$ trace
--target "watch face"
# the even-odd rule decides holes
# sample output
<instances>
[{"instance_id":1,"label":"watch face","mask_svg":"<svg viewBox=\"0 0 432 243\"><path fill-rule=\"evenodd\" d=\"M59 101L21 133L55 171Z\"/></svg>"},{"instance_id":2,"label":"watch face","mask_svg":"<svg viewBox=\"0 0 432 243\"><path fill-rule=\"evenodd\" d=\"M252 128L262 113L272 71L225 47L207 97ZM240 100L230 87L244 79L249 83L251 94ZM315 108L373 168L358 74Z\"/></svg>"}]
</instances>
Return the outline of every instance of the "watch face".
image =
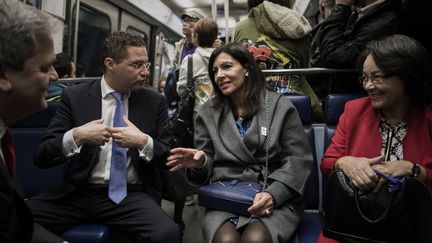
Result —
<instances>
[{"instance_id":1,"label":"watch face","mask_svg":"<svg viewBox=\"0 0 432 243\"><path fill-rule=\"evenodd\" d=\"M413 164L412 171L412 175L413 177L417 177L420 173L420 168L417 164Z\"/></svg>"}]
</instances>

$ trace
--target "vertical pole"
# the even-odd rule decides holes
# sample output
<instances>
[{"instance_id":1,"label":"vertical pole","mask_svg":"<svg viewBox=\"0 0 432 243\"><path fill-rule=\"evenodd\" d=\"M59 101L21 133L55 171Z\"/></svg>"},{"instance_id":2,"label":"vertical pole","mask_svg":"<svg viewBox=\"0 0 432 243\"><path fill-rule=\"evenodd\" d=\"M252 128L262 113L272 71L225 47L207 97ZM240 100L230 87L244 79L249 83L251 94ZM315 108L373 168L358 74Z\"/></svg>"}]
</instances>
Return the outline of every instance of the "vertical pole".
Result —
<instances>
[{"instance_id":1,"label":"vertical pole","mask_svg":"<svg viewBox=\"0 0 432 243\"><path fill-rule=\"evenodd\" d=\"M79 20L80 2L80 0L76 0L75 11L75 21L74 38L74 45L73 56L75 63L76 65L77 63L77 56L78 38Z\"/></svg>"},{"instance_id":2,"label":"vertical pole","mask_svg":"<svg viewBox=\"0 0 432 243\"><path fill-rule=\"evenodd\" d=\"M224 7L225 23L225 42L228 43L230 42L229 33L229 28L228 24L229 16L229 0L225 0L224 3Z\"/></svg>"},{"instance_id":3,"label":"vertical pole","mask_svg":"<svg viewBox=\"0 0 432 243\"><path fill-rule=\"evenodd\" d=\"M215 22L217 19L217 9L216 0L212 0L211 11L212 14L212 18Z\"/></svg>"}]
</instances>

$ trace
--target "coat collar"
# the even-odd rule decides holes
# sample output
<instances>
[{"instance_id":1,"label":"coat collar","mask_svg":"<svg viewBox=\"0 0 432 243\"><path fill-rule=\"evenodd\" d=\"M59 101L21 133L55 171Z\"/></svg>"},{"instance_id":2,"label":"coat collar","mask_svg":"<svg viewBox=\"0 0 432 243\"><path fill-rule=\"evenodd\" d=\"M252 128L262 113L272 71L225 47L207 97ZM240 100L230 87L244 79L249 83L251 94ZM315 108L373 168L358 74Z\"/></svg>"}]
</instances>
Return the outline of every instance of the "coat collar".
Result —
<instances>
[{"instance_id":1,"label":"coat collar","mask_svg":"<svg viewBox=\"0 0 432 243\"><path fill-rule=\"evenodd\" d=\"M232 152L238 159L246 164L250 163L252 161L256 162L255 155L258 150L265 150L265 136L261 134L262 129L270 127L267 123L271 124L276 108L276 104L281 96L280 94L275 94L271 92L268 92L268 111L269 121L266 121L266 106L264 93L262 96L261 110L253 117L251 126L246 133L243 139L241 138L235 123L234 117L231 109L225 113L222 112L222 108L215 109L214 115L213 117L219 131L220 140L225 148Z\"/></svg>"}]
</instances>

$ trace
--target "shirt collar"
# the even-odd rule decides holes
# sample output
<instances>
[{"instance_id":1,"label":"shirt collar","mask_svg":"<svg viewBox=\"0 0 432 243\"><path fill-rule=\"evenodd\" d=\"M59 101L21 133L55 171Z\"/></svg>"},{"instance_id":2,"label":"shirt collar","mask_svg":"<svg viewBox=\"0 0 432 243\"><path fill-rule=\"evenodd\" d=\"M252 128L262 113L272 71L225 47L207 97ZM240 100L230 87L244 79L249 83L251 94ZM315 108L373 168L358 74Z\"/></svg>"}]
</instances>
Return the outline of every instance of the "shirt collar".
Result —
<instances>
[{"instance_id":1,"label":"shirt collar","mask_svg":"<svg viewBox=\"0 0 432 243\"><path fill-rule=\"evenodd\" d=\"M117 91L115 90L109 86L104 77L105 76L102 76L101 81L101 94L103 99L105 99L107 95L108 95L112 93ZM128 98L130 96L130 92L129 92L123 96L125 97L123 98Z\"/></svg>"}]
</instances>

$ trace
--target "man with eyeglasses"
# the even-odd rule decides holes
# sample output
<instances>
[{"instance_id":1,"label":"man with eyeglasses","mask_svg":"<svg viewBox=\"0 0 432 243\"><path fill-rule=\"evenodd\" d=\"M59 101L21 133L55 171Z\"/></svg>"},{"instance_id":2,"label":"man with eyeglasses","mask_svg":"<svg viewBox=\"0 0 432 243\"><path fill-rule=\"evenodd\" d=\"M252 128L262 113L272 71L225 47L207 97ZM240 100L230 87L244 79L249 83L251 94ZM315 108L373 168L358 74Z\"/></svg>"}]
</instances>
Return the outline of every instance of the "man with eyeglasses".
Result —
<instances>
[{"instance_id":1,"label":"man with eyeglasses","mask_svg":"<svg viewBox=\"0 0 432 243\"><path fill-rule=\"evenodd\" d=\"M178 104L179 98L176 90L179 73L179 69L182 61L188 54L193 54L196 48L192 42L192 31L195 24L198 20L204 17L198 11L194 10L188 10L181 15L182 25L182 32L186 36L179 41L175 43L175 48L174 57L171 64L171 68L168 74L165 87L164 92L169 104L170 114L174 114Z\"/></svg>"},{"instance_id":2,"label":"man with eyeglasses","mask_svg":"<svg viewBox=\"0 0 432 243\"><path fill-rule=\"evenodd\" d=\"M101 79L65 88L62 95L58 111L37 148L35 162L39 167L52 167L63 163L67 163L63 185L55 191L39 195L28 201L36 220L54 232L61 232L75 225L86 223L101 223L128 236L130 242L181 242L181 235L179 227L160 207L161 197L161 184L160 171L172 146L172 137L168 128L167 103L163 95L145 88L150 74L146 45L140 36L125 32L118 32L109 36L103 43L100 60L103 73Z\"/></svg>"},{"instance_id":3,"label":"man with eyeglasses","mask_svg":"<svg viewBox=\"0 0 432 243\"><path fill-rule=\"evenodd\" d=\"M179 41L175 43L175 53L173 61L173 66L178 69L184 57L190 54L193 54L196 48L192 42L192 31L197 21L204 17L202 14L195 10L188 10L181 15L182 25L182 32L186 36Z\"/></svg>"}]
</instances>

